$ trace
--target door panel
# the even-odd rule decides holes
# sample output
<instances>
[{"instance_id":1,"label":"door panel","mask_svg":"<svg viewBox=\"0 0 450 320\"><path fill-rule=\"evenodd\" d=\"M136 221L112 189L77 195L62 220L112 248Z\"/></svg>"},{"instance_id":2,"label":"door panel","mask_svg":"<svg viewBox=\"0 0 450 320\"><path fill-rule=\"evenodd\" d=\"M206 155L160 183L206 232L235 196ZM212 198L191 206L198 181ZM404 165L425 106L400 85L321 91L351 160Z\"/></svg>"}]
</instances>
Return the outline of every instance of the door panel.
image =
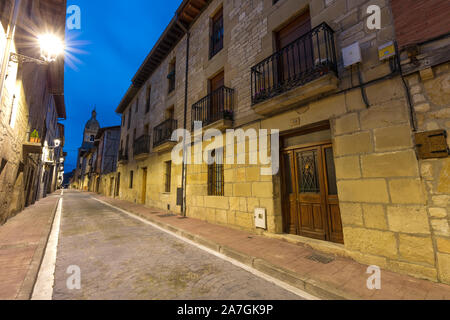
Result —
<instances>
[{"instance_id":1,"label":"door panel","mask_svg":"<svg viewBox=\"0 0 450 320\"><path fill-rule=\"evenodd\" d=\"M224 105L224 99L223 90L218 90L224 86L224 72L222 72L210 80L210 94L212 94L210 100L210 104L209 113L210 111L209 119L213 122L221 118L220 116L223 111Z\"/></svg>"},{"instance_id":2,"label":"door panel","mask_svg":"<svg viewBox=\"0 0 450 320\"><path fill-rule=\"evenodd\" d=\"M309 32L310 32L311 28L310 16L308 11L297 18L282 29L277 34L277 51L283 50L282 55L278 65L278 80L279 84L285 83L296 78L300 73L308 70L312 65L312 44L311 39L304 39L294 45L291 45L293 42Z\"/></svg>"},{"instance_id":3,"label":"door panel","mask_svg":"<svg viewBox=\"0 0 450 320\"><path fill-rule=\"evenodd\" d=\"M326 240L326 231L324 226L325 218L325 211L322 202L320 176L321 171L319 167L320 161L320 148L314 146L313 148L303 149L295 151L297 179L297 203L299 210L299 234L318 239Z\"/></svg>"},{"instance_id":4,"label":"door panel","mask_svg":"<svg viewBox=\"0 0 450 320\"><path fill-rule=\"evenodd\" d=\"M282 153L282 172L283 214L285 225L285 231L287 232L317 239L343 243L342 225L341 220L337 192L333 153L330 143L316 146L290 150Z\"/></svg>"}]
</instances>

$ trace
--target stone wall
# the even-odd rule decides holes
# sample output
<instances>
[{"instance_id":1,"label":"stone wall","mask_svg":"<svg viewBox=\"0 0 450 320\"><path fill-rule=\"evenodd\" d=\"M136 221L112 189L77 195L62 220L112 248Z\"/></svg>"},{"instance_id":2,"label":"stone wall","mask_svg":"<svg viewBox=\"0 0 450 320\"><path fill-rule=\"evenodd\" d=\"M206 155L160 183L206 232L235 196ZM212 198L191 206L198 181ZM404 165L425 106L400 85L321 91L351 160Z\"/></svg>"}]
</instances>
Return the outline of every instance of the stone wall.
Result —
<instances>
[{"instance_id":1,"label":"stone wall","mask_svg":"<svg viewBox=\"0 0 450 320\"><path fill-rule=\"evenodd\" d=\"M208 94L208 79L224 70L225 86L235 89L235 128L279 129L282 133L324 121L330 122L342 223L344 235L344 245L324 244L323 249L338 254L349 256L361 262L435 281L450 283L450 261L448 216L449 196L448 185L449 167L447 159L419 161L416 155L414 137L405 87L399 75L393 75L389 63L378 59L378 46L395 39L392 14L387 0L319 0L315 1L282 0L273 5L271 0L249 1L239 0L224 2L213 0L191 28L191 51L189 59L188 130L190 126L190 106ZM339 88L332 94L317 97L313 100L301 100L292 108L269 117L258 116L251 104L250 68L273 53L275 49L273 34L294 17L306 9L308 4L313 28L325 21L334 30L338 63ZM280 234L283 230L280 175L264 176L260 174L261 165L224 165L224 196L207 196L207 165L187 165L187 216L254 232L263 232L255 228L253 215L256 206L267 210L267 232ZM128 133L131 143L134 127L139 138L146 123L152 128L164 120L164 111L171 105L175 105L175 117L180 128L183 123L185 43L184 37L148 81L152 88L151 110L147 115L144 110L146 86L138 93L140 105L136 114L134 100L130 105L134 121L129 130L125 119L121 137L123 145ZM138 203L142 202L142 167L148 170L146 205L179 212L176 202L176 188L181 186L181 167L173 165L171 193L164 193L164 162L170 160L170 152L159 154L153 152L145 160L134 160L130 146L130 160L118 166L121 177L120 198ZM420 130L449 127L448 64L436 68L434 79L421 82L416 74L408 79ZM353 88L358 82L358 68L344 69L340 49L357 41L360 43L363 60L360 66L362 81L372 83L364 88L368 104L364 102L360 87ZM209 55L209 19L223 6L224 17L224 48L210 60ZM382 10L382 30L368 30L365 22L367 17L366 9L369 4L378 4ZM169 63L176 56L177 81L175 93L168 95L166 78ZM133 188L129 188L129 174L132 169L134 173ZM124 113L128 118L128 109Z\"/></svg>"},{"instance_id":2,"label":"stone wall","mask_svg":"<svg viewBox=\"0 0 450 320\"><path fill-rule=\"evenodd\" d=\"M419 160L421 178L424 182L426 193L425 201L427 205L427 210L423 212L428 216L433 247L436 252L436 262L438 270L439 279L444 282L450 283L450 230L449 226L450 218L450 158L439 159ZM414 107L417 117L418 131L424 131L440 129L444 129L450 134L450 64L446 63L427 70L427 74L431 71L432 76L427 76L416 73L408 77L408 83L413 99ZM450 145L450 135L447 138L447 144Z\"/></svg>"}]
</instances>

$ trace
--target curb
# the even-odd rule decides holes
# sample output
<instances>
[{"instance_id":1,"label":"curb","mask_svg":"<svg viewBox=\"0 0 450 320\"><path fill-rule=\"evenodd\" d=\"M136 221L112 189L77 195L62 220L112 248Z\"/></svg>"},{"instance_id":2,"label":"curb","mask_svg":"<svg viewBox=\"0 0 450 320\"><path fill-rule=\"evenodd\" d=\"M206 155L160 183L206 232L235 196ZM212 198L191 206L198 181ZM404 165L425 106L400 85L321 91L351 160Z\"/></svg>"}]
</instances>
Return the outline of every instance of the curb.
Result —
<instances>
[{"instance_id":1,"label":"curb","mask_svg":"<svg viewBox=\"0 0 450 320\"><path fill-rule=\"evenodd\" d=\"M215 242L198 235L193 234L182 229L174 226L154 219L150 216L138 213L131 208L123 207L108 201L110 199L105 197L100 199L114 206L140 217L176 234L224 255L230 258L238 261L254 269L306 292L315 296L321 299L332 300L356 300L361 299L343 291L313 279L307 278L273 264L263 259L254 257Z\"/></svg>"},{"instance_id":2,"label":"curb","mask_svg":"<svg viewBox=\"0 0 450 320\"><path fill-rule=\"evenodd\" d=\"M41 238L36 249L31 261L30 266L27 272L26 276L20 289L15 299L16 300L30 300L32 295L33 291L43 259L48 240L51 232L57 209L61 196L57 194L51 194L58 197L51 216L49 219L45 232L46 236Z\"/></svg>"}]
</instances>

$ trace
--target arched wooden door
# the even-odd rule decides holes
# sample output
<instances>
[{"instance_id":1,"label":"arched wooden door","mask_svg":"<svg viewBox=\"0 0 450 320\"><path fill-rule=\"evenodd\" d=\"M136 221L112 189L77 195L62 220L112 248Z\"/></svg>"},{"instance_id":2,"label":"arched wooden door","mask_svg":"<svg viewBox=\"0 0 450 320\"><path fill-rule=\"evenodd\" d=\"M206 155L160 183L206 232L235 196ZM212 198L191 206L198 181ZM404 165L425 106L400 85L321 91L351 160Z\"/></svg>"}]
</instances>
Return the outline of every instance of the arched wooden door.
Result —
<instances>
[{"instance_id":1,"label":"arched wooden door","mask_svg":"<svg viewBox=\"0 0 450 320\"><path fill-rule=\"evenodd\" d=\"M317 239L343 243L343 237L336 183L332 145L328 143L318 145L294 148L282 152L283 162L282 178L283 182L283 208L285 219L285 231L290 233Z\"/></svg>"}]
</instances>

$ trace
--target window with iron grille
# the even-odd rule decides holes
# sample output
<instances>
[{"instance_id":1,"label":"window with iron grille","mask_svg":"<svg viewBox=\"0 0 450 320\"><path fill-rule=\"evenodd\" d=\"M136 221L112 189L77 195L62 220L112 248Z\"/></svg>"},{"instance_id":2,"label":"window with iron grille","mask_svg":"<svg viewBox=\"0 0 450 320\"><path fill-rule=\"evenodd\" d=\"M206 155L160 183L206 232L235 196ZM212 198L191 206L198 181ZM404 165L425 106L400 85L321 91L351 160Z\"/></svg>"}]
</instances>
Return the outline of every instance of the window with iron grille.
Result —
<instances>
[{"instance_id":1,"label":"window with iron grille","mask_svg":"<svg viewBox=\"0 0 450 320\"><path fill-rule=\"evenodd\" d=\"M172 161L169 161L165 162L165 167L166 165L165 172L165 192L170 192L171 188L171 169Z\"/></svg>"},{"instance_id":2,"label":"window with iron grille","mask_svg":"<svg viewBox=\"0 0 450 320\"><path fill-rule=\"evenodd\" d=\"M223 21L223 10L221 9L212 19L211 39L210 40L210 58L211 58L219 52L223 47L224 28Z\"/></svg>"},{"instance_id":3,"label":"window with iron grille","mask_svg":"<svg viewBox=\"0 0 450 320\"><path fill-rule=\"evenodd\" d=\"M213 196L224 196L224 172L223 161L217 161L218 157L223 157L223 152L217 152L218 156L217 158L214 152L211 156L216 157L216 161L212 164L208 165L208 195Z\"/></svg>"},{"instance_id":4,"label":"window with iron grille","mask_svg":"<svg viewBox=\"0 0 450 320\"><path fill-rule=\"evenodd\" d=\"M129 188L132 189L133 187L133 183L134 171L130 171L130 181Z\"/></svg>"}]
</instances>

